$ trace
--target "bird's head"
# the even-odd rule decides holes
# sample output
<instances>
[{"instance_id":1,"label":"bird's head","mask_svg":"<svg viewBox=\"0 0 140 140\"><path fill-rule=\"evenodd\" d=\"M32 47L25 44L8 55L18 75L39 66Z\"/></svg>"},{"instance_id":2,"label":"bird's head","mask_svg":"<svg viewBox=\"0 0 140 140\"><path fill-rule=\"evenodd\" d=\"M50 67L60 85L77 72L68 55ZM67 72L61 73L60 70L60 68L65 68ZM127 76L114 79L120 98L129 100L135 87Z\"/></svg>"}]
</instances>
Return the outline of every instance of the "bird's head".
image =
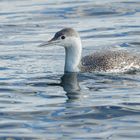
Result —
<instances>
[{"instance_id":1,"label":"bird's head","mask_svg":"<svg viewBox=\"0 0 140 140\"><path fill-rule=\"evenodd\" d=\"M45 46L55 45L62 46L66 48L72 47L75 46L79 46L75 44L77 44L81 43L81 40L79 35L77 31L76 31L72 28L65 28L61 30L56 33L52 39L48 41L43 43L40 45L39 45L40 47Z\"/></svg>"}]
</instances>

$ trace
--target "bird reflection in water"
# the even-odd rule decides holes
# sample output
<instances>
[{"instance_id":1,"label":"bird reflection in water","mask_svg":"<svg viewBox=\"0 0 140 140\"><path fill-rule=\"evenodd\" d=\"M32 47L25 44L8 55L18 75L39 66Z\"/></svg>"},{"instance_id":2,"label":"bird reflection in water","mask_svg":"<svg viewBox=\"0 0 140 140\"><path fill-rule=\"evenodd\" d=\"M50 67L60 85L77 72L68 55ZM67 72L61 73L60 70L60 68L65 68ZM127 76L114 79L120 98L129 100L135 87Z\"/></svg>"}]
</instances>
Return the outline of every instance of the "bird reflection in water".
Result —
<instances>
[{"instance_id":1,"label":"bird reflection in water","mask_svg":"<svg viewBox=\"0 0 140 140\"><path fill-rule=\"evenodd\" d=\"M87 95L88 93L83 92L79 85L78 78L78 73L65 73L61 78L61 83L57 84L50 84L53 86L62 86L65 92L68 99L67 98L67 103L72 103L73 105L66 106L66 112L64 117L68 119L81 118L101 119L104 119L120 117L130 115L139 115L139 110L138 112L132 109L132 105L131 108L127 107L122 103L122 106L115 105L111 104L113 105L107 104L109 105L103 104L100 105L102 106L96 105L97 101L94 103L93 101L92 104L86 104L87 101L91 102L92 99ZM105 78L114 80L114 77L106 76L103 77ZM79 111L80 107L82 110L81 112L81 109L79 114ZM81 79L81 75L79 75L80 80ZM94 92L92 90L93 94L94 96ZM72 110L74 109L75 111L73 112ZM100 78L100 75L97 77ZM124 79L127 80L131 80L129 79ZM119 78L120 80L123 78ZM100 91L99 88L98 91ZM86 111L89 110L89 112ZM96 91L97 93L97 88ZM76 107L75 105L76 102ZM78 105L78 109L77 107ZM88 96L85 96L86 95Z\"/></svg>"},{"instance_id":2,"label":"bird reflection in water","mask_svg":"<svg viewBox=\"0 0 140 140\"><path fill-rule=\"evenodd\" d=\"M77 73L65 73L61 78L61 83L60 84L63 88L65 92L66 90L66 94L68 98L68 101L71 101L79 98L80 94L81 96L80 88L77 76L79 74Z\"/></svg>"},{"instance_id":3,"label":"bird reflection in water","mask_svg":"<svg viewBox=\"0 0 140 140\"><path fill-rule=\"evenodd\" d=\"M118 117L130 115L135 115L139 114L138 112L134 112L134 111L130 109L130 111L126 106L126 108L124 107L112 105L105 105L99 106L95 104L94 105L94 101L93 104L91 104L88 106L83 107L83 113L82 111L81 114L80 114L76 112L80 112L79 111L72 113L70 113L67 117L71 119L74 118L85 118L98 119L102 119ZM84 95L85 95L82 91L79 85L77 73L65 73L61 78L61 85L66 93L66 94L68 98L67 102L71 103L76 101L81 100L81 103L85 97ZM67 112L71 112L71 107L67 108ZM90 113L85 112L87 109L87 107L90 111ZM76 109L75 105L74 108ZM85 108L86 108L85 110L84 109Z\"/></svg>"}]
</instances>

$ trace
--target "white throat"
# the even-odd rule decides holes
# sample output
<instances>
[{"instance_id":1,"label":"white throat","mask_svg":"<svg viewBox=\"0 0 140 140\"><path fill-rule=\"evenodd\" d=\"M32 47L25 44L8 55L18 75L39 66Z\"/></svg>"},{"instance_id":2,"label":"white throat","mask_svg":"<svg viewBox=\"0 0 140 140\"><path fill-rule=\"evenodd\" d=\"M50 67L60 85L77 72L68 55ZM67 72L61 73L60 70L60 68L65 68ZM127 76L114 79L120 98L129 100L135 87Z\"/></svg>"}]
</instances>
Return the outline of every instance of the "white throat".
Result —
<instances>
[{"instance_id":1,"label":"white throat","mask_svg":"<svg viewBox=\"0 0 140 140\"><path fill-rule=\"evenodd\" d=\"M65 54L66 52L65 61L65 72L78 72L79 70L78 66L79 66L81 58L82 51L82 47L81 40L82 39L78 38L74 41L73 41L71 45L67 47L65 47Z\"/></svg>"}]
</instances>

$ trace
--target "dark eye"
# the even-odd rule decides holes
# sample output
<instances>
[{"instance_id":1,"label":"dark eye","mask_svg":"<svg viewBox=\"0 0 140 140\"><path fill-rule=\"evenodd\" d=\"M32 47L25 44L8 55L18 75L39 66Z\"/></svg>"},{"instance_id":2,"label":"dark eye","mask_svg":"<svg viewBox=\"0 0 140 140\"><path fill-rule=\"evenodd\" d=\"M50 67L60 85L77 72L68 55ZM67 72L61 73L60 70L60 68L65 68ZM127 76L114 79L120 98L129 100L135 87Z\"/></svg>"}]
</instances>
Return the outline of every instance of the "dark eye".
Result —
<instances>
[{"instance_id":1,"label":"dark eye","mask_svg":"<svg viewBox=\"0 0 140 140\"><path fill-rule=\"evenodd\" d=\"M65 38L64 34L62 37L61 35L61 39L65 39Z\"/></svg>"}]
</instances>

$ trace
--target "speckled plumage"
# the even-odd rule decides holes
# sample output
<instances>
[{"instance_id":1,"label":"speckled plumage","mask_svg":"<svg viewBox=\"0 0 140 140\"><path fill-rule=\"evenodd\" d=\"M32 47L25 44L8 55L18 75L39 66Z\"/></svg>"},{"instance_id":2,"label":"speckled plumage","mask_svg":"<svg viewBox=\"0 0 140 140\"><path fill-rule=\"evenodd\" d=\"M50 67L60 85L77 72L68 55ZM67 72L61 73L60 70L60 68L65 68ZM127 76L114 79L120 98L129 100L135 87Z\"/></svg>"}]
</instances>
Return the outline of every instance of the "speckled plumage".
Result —
<instances>
[{"instance_id":1,"label":"speckled plumage","mask_svg":"<svg viewBox=\"0 0 140 140\"><path fill-rule=\"evenodd\" d=\"M124 51L112 51L108 50L110 51L101 52L97 52L90 55L86 56L81 59L81 63L82 65L80 67L82 71L90 72L94 71L101 72L126 72L132 70L136 70L140 69L140 55L132 54L130 52Z\"/></svg>"}]
</instances>

